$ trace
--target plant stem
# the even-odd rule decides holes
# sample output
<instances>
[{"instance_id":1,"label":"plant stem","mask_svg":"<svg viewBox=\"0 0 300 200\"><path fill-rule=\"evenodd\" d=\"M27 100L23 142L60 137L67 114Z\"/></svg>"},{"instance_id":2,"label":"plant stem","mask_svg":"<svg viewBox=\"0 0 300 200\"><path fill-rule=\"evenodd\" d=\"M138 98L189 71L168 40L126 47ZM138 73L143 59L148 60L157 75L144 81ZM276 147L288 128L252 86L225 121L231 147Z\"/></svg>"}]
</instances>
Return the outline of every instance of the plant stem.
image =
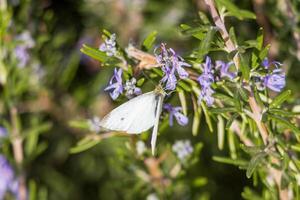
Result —
<instances>
[{"instance_id":1,"label":"plant stem","mask_svg":"<svg viewBox=\"0 0 300 200\"><path fill-rule=\"evenodd\" d=\"M215 25L217 26L222 37L225 43L226 48L227 52L231 52L235 50L236 48L234 44L230 38L224 22L219 15L213 0L204 0L207 6ZM256 101L254 97L252 89L249 87L248 89L250 93L249 99L249 104L253 114L253 119L255 122L258 128L263 141L266 146L267 143L268 135L268 131L265 124L261 121L261 110L262 110ZM279 195L281 200L287 200L288 198L288 193L286 189L284 190L280 188L280 187L282 172L274 168L270 167L269 168L269 173L272 174L275 181L277 185L279 191ZM236 55L233 59L234 63L237 68L240 68L240 64L238 56ZM276 158L272 158L272 162L276 163L279 162Z\"/></svg>"},{"instance_id":2,"label":"plant stem","mask_svg":"<svg viewBox=\"0 0 300 200\"><path fill-rule=\"evenodd\" d=\"M12 142L14 158L18 168L19 168L21 172L18 177L19 187L18 186L18 191L19 199L22 200L26 200L27 198L26 180L25 175L22 169L22 166L24 158L23 153L23 149L22 144L23 140L20 134L18 126L17 111L18 110L14 107L13 106L10 110L11 121L12 125Z\"/></svg>"}]
</instances>

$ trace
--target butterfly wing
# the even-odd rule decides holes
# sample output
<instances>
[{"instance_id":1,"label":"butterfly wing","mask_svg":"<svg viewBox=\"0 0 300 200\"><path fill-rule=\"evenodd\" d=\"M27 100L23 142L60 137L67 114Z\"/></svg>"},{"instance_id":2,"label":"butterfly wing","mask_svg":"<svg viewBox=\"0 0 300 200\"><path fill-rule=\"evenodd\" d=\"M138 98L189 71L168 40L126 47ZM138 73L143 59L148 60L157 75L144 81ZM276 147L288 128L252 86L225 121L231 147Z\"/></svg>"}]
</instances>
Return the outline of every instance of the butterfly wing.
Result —
<instances>
[{"instance_id":1,"label":"butterfly wing","mask_svg":"<svg viewBox=\"0 0 300 200\"><path fill-rule=\"evenodd\" d=\"M106 129L110 130L119 131L123 131L130 134L138 134L145 131L149 129L154 125L156 117L156 110L157 104L159 100L159 95L152 91L153 92L146 93L136 97L121 105L113 110L102 119L100 123L100 126Z\"/></svg>"},{"instance_id":2,"label":"butterfly wing","mask_svg":"<svg viewBox=\"0 0 300 200\"><path fill-rule=\"evenodd\" d=\"M157 103L155 117L154 127L152 132L151 143L152 155L154 155L155 151L156 142L157 138L158 128L160 117L160 115L162 111L162 107L163 103L164 95L160 95L159 98L158 102Z\"/></svg>"}]
</instances>

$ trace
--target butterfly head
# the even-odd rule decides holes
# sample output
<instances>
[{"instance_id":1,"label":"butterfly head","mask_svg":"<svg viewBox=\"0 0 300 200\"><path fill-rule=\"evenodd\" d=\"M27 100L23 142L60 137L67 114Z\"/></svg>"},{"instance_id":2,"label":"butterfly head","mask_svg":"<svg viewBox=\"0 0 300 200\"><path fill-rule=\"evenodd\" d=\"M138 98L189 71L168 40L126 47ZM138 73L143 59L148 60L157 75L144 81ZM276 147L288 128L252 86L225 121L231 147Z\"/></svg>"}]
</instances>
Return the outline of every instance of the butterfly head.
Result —
<instances>
[{"instance_id":1,"label":"butterfly head","mask_svg":"<svg viewBox=\"0 0 300 200\"><path fill-rule=\"evenodd\" d=\"M159 85L157 85L154 91L155 91L155 93L165 96L167 94L164 89L161 85L160 83Z\"/></svg>"}]
</instances>

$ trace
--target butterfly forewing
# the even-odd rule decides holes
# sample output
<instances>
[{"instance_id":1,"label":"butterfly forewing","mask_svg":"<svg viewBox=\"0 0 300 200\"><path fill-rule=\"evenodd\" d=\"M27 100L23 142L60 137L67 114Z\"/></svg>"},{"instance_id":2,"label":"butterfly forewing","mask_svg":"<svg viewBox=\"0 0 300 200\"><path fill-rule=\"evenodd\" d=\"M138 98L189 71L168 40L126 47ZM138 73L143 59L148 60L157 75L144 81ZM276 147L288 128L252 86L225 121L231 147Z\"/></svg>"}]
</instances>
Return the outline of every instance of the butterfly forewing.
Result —
<instances>
[{"instance_id":1,"label":"butterfly forewing","mask_svg":"<svg viewBox=\"0 0 300 200\"><path fill-rule=\"evenodd\" d=\"M119 131L123 131L130 134L138 134L145 131L149 129L154 125L155 121L156 109L159 99L159 95L154 92L149 92L134 98L123 104L113 110L101 120L100 125L102 127L109 130Z\"/></svg>"}]
</instances>

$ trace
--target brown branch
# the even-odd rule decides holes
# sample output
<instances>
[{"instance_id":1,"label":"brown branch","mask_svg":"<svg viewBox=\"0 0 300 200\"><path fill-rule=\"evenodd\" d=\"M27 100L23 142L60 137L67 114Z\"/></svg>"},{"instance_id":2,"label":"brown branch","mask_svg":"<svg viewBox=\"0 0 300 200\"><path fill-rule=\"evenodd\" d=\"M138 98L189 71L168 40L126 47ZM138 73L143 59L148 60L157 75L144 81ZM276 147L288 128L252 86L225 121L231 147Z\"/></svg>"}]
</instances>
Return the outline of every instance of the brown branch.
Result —
<instances>
[{"instance_id":1,"label":"brown branch","mask_svg":"<svg viewBox=\"0 0 300 200\"><path fill-rule=\"evenodd\" d=\"M215 24L219 29L219 31L225 43L227 52L231 52L236 49L235 45L234 44L231 40L228 33L224 23L220 17L216 8L213 0L205 0L205 2L212 17ZM253 119L255 122L259 130L261 136L265 145L267 144L268 135L268 131L265 124L261 122L261 115L262 117L261 110L262 110L256 101L254 97L253 92L249 86L250 97L249 95L249 104L252 111L254 117ZM278 188L280 197L281 200L287 200L288 198L287 194L287 190L282 190L280 187L282 172L274 168L270 167L269 166L269 171L273 176ZM233 60L236 67L240 69L240 64L238 56L236 55ZM275 159L272 159L272 162L279 162Z\"/></svg>"},{"instance_id":2,"label":"brown branch","mask_svg":"<svg viewBox=\"0 0 300 200\"><path fill-rule=\"evenodd\" d=\"M17 113L17 109L14 107L13 106L10 110L11 121L12 125L12 142L14 158L17 165L17 166L21 172L18 178L19 185L18 190L19 199L22 200L26 200L27 198L26 180L24 172L22 169L23 159L24 161L23 149L22 145L23 139L20 134L18 127Z\"/></svg>"}]
</instances>

